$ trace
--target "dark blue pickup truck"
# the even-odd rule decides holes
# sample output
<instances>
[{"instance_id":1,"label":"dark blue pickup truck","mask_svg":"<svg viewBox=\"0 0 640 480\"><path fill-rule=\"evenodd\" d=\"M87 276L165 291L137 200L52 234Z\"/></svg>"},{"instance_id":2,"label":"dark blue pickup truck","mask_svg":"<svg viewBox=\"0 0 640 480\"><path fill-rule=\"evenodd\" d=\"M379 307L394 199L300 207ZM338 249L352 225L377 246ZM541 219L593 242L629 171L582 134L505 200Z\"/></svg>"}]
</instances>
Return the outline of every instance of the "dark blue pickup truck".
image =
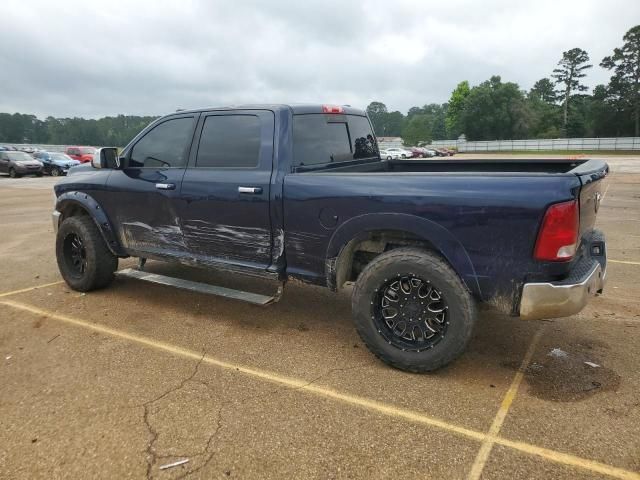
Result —
<instances>
[{"instance_id":1,"label":"dark blue pickup truck","mask_svg":"<svg viewBox=\"0 0 640 480\"><path fill-rule=\"evenodd\" d=\"M344 106L312 105L250 105L178 112L156 120L131 141L119 155L114 148L98 149L91 166L76 167L54 187L57 199L54 215L57 260L62 276L73 289L86 291L106 286L113 280L119 258L132 257L176 262L283 281L295 279L337 290L353 282L352 305L356 328L370 350L389 365L409 371L428 371L444 366L462 353L469 341L476 318L476 302L488 303L511 315L529 319L565 316L581 311L590 296L602 291L606 270L606 251L603 233L593 229L608 165L600 160L381 160L369 119L362 110Z\"/></svg>"}]
</instances>

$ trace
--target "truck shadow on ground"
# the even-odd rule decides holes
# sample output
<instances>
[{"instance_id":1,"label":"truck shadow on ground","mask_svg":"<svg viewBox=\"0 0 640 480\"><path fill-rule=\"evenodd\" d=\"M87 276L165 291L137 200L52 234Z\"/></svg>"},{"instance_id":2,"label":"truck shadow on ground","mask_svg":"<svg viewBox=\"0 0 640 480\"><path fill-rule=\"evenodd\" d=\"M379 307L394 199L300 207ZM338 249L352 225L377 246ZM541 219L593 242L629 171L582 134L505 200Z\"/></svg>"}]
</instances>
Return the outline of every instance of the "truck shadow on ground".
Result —
<instances>
[{"instance_id":1,"label":"truck shadow on ground","mask_svg":"<svg viewBox=\"0 0 640 480\"><path fill-rule=\"evenodd\" d=\"M543 326L548 331L553 331L553 345L546 341L550 335L544 337L525 373L528 394L543 400L554 402L569 402L583 400L605 391L618 391L621 380L617 373L603 365L609 347L606 343L574 337L567 323L522 321L487 308L481 308L474 334L465 354L451 365L428 375L429 377L493 388L506 386L520 366L525 353L536 331ZM250 342L271 341L274 335L281 338L289 336L293 351L301 345L315 344L314 348L341 349L345 364L362 363L369 364L368 375L373 371L383 375L395 371L380 362L369 353L356 332L351 320L350 287L336 294L324 288L290 282L286 287L284 296L279 303L265 307L257 306L238 301L155 285L151 286L139 281L120 278L104 294L118 298L125 304L128 298L150 307L182 312L190 325L205 329L210 321L221 322L241 336L243 331L252 333ZM147 269L153 272L255 292L268 293L273 290L274 284L255 279L168 265L159 264ZM550 354L554 349L564 353L557 355ZM135 318L130 321L143 322L144 318Z\"/></svg>"}]
</instances>

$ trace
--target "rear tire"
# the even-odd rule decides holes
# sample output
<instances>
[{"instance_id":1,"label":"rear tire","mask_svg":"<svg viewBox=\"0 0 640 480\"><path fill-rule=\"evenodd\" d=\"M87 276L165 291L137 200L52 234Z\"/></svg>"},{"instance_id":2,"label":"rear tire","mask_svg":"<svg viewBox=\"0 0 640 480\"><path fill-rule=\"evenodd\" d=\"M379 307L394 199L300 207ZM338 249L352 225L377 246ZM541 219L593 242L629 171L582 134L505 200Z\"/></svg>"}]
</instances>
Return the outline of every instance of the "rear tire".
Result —
<instances>
[{"instance_id":1,"label":"rear tire","mask_svg":"<svg viewBox=\"0 0 640 480\"><path fill-rule=\"evenodd\" d=\"M22 176L16 172L14 168L10 168L9 171L9 176L12 178L19 178Z\"/></svg>"},{"instance_id":2,"label":"rear tire","mask_svg":"<svg viewBox=\"0 0 640 480\"><path fill-rule=\"evenodd\" d=\"M85 292L105 287L110 284L114 277L114 273L118 264L118 258L109 250L93 220L87 216L76 216L65 219L58 230L56 241L56 254L58 266L62 276L68 285L75 290Z\"/></svg>"},{"instance_id":3,"label":"rear tire","mask_svg":"<svg viewBox=\"0 0 640 480\"><path fill-rule=\"evenodd\" d=\"M370 351L388 365L406 371L418 373L432 371L451 363L463 353L471 337L477 314L474 300L458 276L444 260L434 253L413 248L398 248L380 255L367 265L358 278L352 295L352 310L356 329Z\"/></svg>"}]
</instances>

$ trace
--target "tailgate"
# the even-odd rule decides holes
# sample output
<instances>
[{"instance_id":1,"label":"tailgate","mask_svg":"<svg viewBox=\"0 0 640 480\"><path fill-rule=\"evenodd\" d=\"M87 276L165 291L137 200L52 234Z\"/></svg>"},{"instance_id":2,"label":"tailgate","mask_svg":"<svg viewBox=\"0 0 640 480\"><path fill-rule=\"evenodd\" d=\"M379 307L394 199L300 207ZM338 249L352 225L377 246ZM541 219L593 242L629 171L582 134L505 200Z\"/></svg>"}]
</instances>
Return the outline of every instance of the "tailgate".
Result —
<instances>
[{"instance_id":1,"label":"tailgate","mask_svg":"<svg viewBox=\"0 0 640 480\"><path fill-rule=\"evenodd\" d=\"M580 178L581 186L579 198L580 214L580 237L591 231L594 227L597 215L603 195L603 181L609 172L609 168L605 161L598 160L589 160L576 168L572 172Z\"/></svg>"}]
</instances>

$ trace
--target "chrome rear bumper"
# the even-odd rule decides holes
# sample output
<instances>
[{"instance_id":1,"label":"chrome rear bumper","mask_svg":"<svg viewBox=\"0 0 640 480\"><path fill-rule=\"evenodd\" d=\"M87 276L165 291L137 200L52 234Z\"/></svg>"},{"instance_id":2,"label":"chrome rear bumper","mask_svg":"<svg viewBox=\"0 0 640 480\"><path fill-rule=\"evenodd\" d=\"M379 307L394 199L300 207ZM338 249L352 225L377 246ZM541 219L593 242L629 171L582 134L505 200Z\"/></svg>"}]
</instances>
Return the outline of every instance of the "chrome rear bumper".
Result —
<instances>
[{"instance_id":1,"label":"chrome rear bumper","mask_svg":"<svg viewBox=\"0 0 640 480\"><path fill-rule=\"evenodd\" d=\"M533 319L566 317L580 312L586 305L590 298L602 292L605 286L607 262L606 257L606 247L604 235L599 230L594 230L585 241L584 255L581 259L573 268L568 278L562 281L556 282L524 283L519 310L520 317L524 319Z\"/></svg>"}]
</instances>

